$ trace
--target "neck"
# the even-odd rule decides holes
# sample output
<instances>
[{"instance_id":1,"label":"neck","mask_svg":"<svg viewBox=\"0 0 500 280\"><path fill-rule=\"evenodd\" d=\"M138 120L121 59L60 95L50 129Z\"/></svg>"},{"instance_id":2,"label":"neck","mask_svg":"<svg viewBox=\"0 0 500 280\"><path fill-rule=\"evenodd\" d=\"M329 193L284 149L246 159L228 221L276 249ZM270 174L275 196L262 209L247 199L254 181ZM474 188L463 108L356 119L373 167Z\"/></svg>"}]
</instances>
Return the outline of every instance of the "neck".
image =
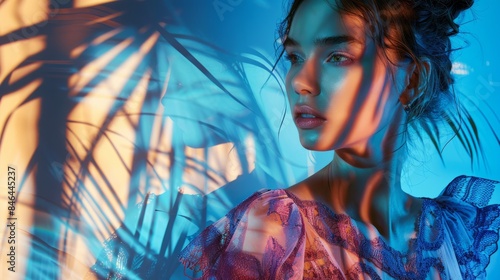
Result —
<instances>
[{"instance_id":1,"label":"neck","mask_svg":"<svg viewBox=\"0 0 500 280\"><path fill-rule=\"evenodd\" d=\"M382 166L363 168L353 166L348 163L337 154L334 159L326 168L329 194L328 198L335 211L339 213L344 212L354 219L368 224L372 224L378 228L381 234L388 233L388 228L386 225L390 224L392 219L406 212L406 207L409 196L402 191L400 183L400 166L394 166L394 162L390 162Z\"/></svg>"},{"instance_id":2,"label":"neck","mask_svg":"<svg viewBox=\"0 0 500 280\"><path fill-rule=\"evenodd\" d=\"M351 218L376 227L382 236L388 237L392 231L391 225L393 225L406 216L411 209L412 203L412 197L402 191L400 182L403 156L400 147L402 145L401 126L380 130L370 141L354 148L336 150L334 158L330 164L325 168L329 188L327 198L329 203L336 212L348 214Z\"/></svg>"}]
</instances>

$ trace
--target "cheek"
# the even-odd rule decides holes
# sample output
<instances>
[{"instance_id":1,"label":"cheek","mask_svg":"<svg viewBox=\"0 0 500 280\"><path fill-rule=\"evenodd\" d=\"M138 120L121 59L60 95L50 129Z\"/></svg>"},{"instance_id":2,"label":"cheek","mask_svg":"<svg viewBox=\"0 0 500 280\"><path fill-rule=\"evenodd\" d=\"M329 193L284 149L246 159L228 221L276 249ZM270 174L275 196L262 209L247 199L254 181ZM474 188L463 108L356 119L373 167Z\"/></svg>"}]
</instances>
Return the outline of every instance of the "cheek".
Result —
<instances>
[{"instance_id":1,"label":"cheek","mask_svg":"<svg viewBox=\"0 0 500 280\"><path fill-rule=\"evenodd\" d=\"M340 68L322 72L322 78L321 76L322 93L324 93L322 97L324 99L321 104L328 113L329 116L336 116L343 115L349 111L348 108L350 108L354 99L357 86L359 83L359 70L354 68L348 70Z\"/></svg>"},{"instance_id":2,"label":"cheek","mask_svg":"<svg viewBox=\"0 0 500 280\"><path fill-rule=\"evenodd\" d=\"M296 94L293 85L293 79L295 78L296 74L297 71L295 71L292 69L290 69L287 73L286 77L285 78L285 87L287 98L290 106L292 104L290 103L298 97L298 94Z\"/></svg>"},{"instance_id":3,"label":"cheek","mask_svg":"<svg viewBox=\"0 0 500 280\"><path fill-rule=\"evenodd\" d=\"M393 91L392 82L388 70L384 64L371 61L370 63L355 65L344 71L337 71L334 73L328 73L329 78L327 78L321 83L324 85L323 90L328 93L324 103L327 104L325 109L329 120L323 132L319 147L326 148L332 145L336 148L344 147L370 137L382 126L384 126L390 118L394 101L392 96L395 95Z\"/></svg>"},{"instance_id":4,"label":"cheek","mask_svg":"<svg viewBox=\"0 0 500 280\"><path fill-rule=\"evenodd\" d=\"M360 106L353 129L351 136L349 140L354 141L359 138L367 138L374 134L379 129L388 125L394 112L395 104L397 98L397 94L394 89L393 84L389 69L383 63L375 63L370 79L364 79L361 88L362 93L359 95L364 96L359 102Z\"/></svg>"},{"instance_id":5,"label":"cheek","mask_svg":"<svg viewBox=\"0 0 500 280\"><path fill-rule=\"evenodd\" d=\"M359 110L359 106L358 101L363 98L359 96L360 92L362 72L361 67L354 66L347 69L334 69L330 71L325 71L322 80L322 89L324 94L321 96L322 100L318 104L325 113L328 120L323 130L322 136L319 145L323 149L327 149L333 144L334 148L338 148L344 144L348 133L352 128L353 123Z\"/></svg>"}]
</instances>

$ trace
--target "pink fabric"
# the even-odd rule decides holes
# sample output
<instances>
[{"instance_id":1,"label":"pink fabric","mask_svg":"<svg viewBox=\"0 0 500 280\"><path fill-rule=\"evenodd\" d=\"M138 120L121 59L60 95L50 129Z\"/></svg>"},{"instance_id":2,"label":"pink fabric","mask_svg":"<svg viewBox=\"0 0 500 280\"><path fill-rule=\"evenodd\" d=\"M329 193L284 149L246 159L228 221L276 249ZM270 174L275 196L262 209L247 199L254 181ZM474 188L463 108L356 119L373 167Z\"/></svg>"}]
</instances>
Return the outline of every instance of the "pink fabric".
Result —
<instances>
[{"instance_id":1,"label":"pink fabric","mask_svg":"<svg viewBox=\"0 0 500 280\"><path fill-rule=\"evenodd\" d=\"M484 271L490 256L497 248L500 209L499 205L486 206L496 182L478 178L461 176L455 179L437 199L425 199L415 227L415 238L409 240L409 252L400 252L387 245L381 237L374 233L368 238L348 215L334 214L326 205L311 201L303 201L285 190L270 190L257 193L232 210L229 214L206 229L181 252L180 260L187 268L199 272L201 279L412 279L480 279L485 277ZM484 190L479 196L475 190ZM489 188L490 192L483 192Z\"/></svg>"}]
</instances>

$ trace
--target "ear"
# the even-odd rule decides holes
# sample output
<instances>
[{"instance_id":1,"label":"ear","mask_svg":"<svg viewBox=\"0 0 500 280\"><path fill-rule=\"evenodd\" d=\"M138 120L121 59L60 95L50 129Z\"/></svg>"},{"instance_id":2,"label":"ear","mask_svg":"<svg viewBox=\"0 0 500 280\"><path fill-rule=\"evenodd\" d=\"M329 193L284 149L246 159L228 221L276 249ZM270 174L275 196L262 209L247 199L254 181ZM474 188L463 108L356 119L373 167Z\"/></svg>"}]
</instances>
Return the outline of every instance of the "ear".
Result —
<instances>
[{"instance_id":1,"label":"ear","mask_svg":"<svg viewBox=\"0 0 500 280\"><path fill-rule=\"evenodd\" d=\"M402 105L409 105L422 95L426 90L430 78L431 68L431 64L428 58L424 57L418 61L410 63L407 68L407 74L405 82L405 87L399 99Z\"/></svg>"}]
</instances>

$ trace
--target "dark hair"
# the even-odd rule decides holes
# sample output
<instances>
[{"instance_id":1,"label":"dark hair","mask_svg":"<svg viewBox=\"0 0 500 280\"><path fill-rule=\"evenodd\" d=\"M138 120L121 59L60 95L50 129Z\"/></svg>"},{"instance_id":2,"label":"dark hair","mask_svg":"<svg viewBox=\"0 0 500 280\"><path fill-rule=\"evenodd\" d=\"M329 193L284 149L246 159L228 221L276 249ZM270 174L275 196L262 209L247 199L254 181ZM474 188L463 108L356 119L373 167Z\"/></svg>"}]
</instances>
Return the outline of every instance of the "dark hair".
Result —
<instances>
[{"instance_id":1,"label":"dark hair","mask_svg":"<svg viewBox=\"0 0 500 280\"><path fill-rule=\"evenodd\" d=\"M332 0L331 7L340 13L356 15L365 20L370 28L371 35L377 44L384 49L391 49L395 51L399 59L408 58L415 63L417 71L423 71L424 61L430 63L430 72L418 98L411 101L411 109L408 113L408 122L417 119L435 119L443 116L442 104L455 100L454 91L449 88L455 82L451 74L452 64L449 56L453 50L451 46L450 37L459 33L459 26L455 21L461 12L473 6L473 0ZM295 0L291 5L288 14L281 24L279 31L279 35L282 40L288 35L295 13L304 0Z\"/></svg>"}]
</instances>

